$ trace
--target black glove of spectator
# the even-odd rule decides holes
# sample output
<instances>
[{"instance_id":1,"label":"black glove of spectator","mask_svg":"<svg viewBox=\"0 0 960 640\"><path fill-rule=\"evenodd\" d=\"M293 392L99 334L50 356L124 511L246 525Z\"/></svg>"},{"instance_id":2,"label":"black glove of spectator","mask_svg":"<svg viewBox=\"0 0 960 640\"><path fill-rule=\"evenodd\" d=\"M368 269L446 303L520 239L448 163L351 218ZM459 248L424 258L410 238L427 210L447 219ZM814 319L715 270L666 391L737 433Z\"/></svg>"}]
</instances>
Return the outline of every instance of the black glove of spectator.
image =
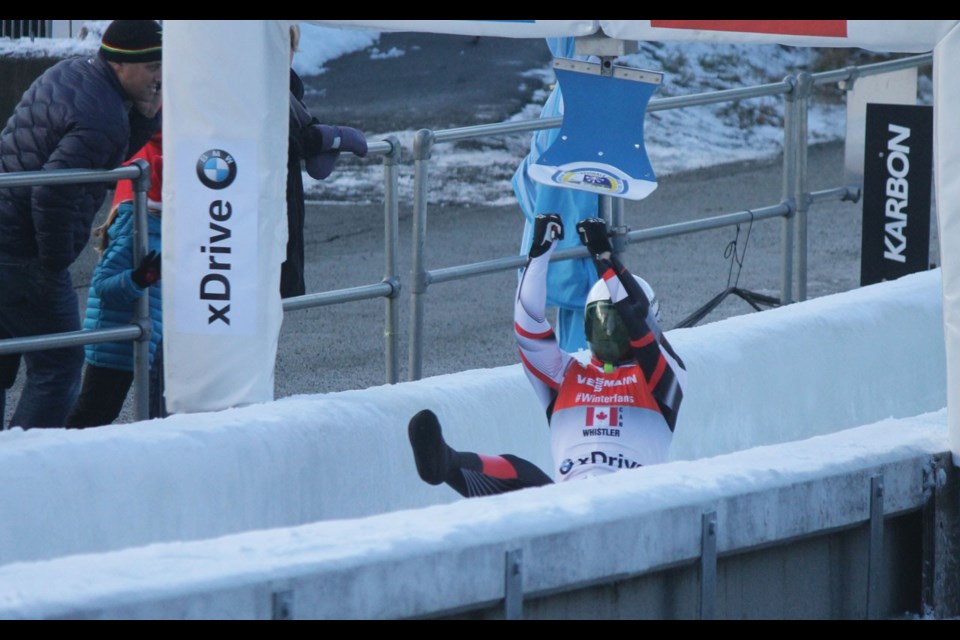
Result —
<instances>
[{"instance_id":1,"label":"black glove of spectator","mask_svg":"<svg viewBox=\"0 0 960 640\"><path fill-rule=\"evenodd\" d=\"M160 280L161 276L161 256L155 251L150 251L141 261L138 267L132 271L131 276L133 280L139 287L144 288L154 284Z\"/></svg>"},{"instance_id":2,"label":"black glove of spectator","mask_svg":"<svg viewBox=\"0 0 960 640\"><path fill-rule=\"evenodd\" d=\"M341 138L340 150L352 153L358 157L366 157L368 150L368 145L364 134L358 130L350 127L339 127Z\"/></svg>"},{"instance_id":3,"label":"black glove of spectator","mask_svg":"<svg viewBox=\"0 0 960 640\"><path fill-rule=\"evenodd\" d=\"M612 249L608 235L606 223L604 220L597 218L590 218L579 221L576 226L578 234L583 245L587 247L593 257L596 258L606 252L612 253Z\"/></svg>"},{"instance_id":4,"label":"black glove of spectator","mask_svg":"<svg viewBox=\"0 0 960 640\"><path fill-rule=\"evenodd\" d=\"M317 154L307 159L305 163L305 168L308 174L313 178L317 180L322 180L328 177L332 172L340 156L340 151L325 151Z\"/></svg>"},{"instance_id":5,"label":"black glove of spectator","mask_svg":"<svg viewBox=\"0 0 960 640\"><path fill-rule=\"evenodd\" d=\"M552 245L555 240L560 240L564 238L562 219L558 214L540 214L535 219L532 245L528 253L528 258L535 258L544 254Z\"/></svg>"},{"instance_id":6,"label":"black glove of spectator","mask_svg":"<svg viewBox=\"0 0 960 640\"><path fill-rule=\"evenodd\" d=\"M351 127L316 124L311 126L311 139L315 140L318 135L320 139L319 148L320 152L335 151L343 151L352 153L359 157L365 157L368 151L367 141L363 133ZM318 148L314 142L313 148Z\"/></svg>"}]
</instances>

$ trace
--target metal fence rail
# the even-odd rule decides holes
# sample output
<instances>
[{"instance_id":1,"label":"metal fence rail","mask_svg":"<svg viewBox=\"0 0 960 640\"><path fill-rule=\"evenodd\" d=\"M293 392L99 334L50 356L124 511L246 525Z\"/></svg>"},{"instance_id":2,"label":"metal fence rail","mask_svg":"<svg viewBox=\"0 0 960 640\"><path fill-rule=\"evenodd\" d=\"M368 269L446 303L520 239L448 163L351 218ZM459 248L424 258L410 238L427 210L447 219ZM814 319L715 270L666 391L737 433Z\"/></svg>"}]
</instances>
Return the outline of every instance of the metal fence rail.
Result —
<instances>
[{"instance_id":1,"label":"metal fence rail","mask_svg":"<svg viewBox=\"0 0 960 640\"><path fill-rule=\"evenodd\" d=\"M651 100L648 112L779 95L784 99L784 145L782 201L765 207L648 229L630 230L623 223L623 201L600 195L599 209L614 232L613 245L616 250L631 242L643 242L765 219L782 219L781 304L806 299L806 255L807 213L810 206L829 200L859 200L861 185L845 185L813 193L807 189L807 112L814 85L838 82L850 86L856 78L932 64L932 53L891 61L813 74L804 72L777 83ZM483 262L433 270L426 269L425 252L431 150L439 143L508 135L562 127L562 116L434 131L425 129L418 131L413 144L414 174L412 252L409 364L409 380L419 380L422 374L424 297L429 285L523 267L527 257L515 255ZM369 157L381 156L384 168L384 278L378 283L284 299L284 312L377 298L385 298L385 383L398 382L397 328L399 324L397 300L403 288L397 265L399 204L398 165L403 148L395 137L369 144ZM134 399L136 419L148 419L150 322L147 296L139 301L133 324L123 328L0 340L0 355L119 340L135 341ZM0 188L54 184L133 181L135 192L136 261L147 252L146 194L149 187L149 173L143 160L134 165L109 171L52 171L0 175ZM556 251L553 261L587 257L584 246ZM38 21L0 21L4 29L7 23Z\"/></svg>"},{"instance_id":2,"label":"metal fence rail","mask_svg":"<svg viewBox=\"0 0 960 640\"><path fill-rule=\"evenodd\" d=\"M398 176L397 165L402 149L395 136L382 141L369 143L369 156L383 156L385 181L385 275L382 282L365 286L287 299L283 302L284 312L295 310L381 297L386 298L386 383L396 383L398 376L397 334L398 316L397 300L401 287L397 271L398 231ZM152 325L149 313L149 297L144 295L138 301L133 320L129 326L111 329L85 330L57 334L0 340L0 355L13 354L122 340L134 340L134 381L133 385L134 415L137 420L149 419L149 344ZM135 216L134 226L135 264L147 253L147 193L150 187L150 171L146 161L137 160L132 165L109 171L83 170L65 170L0 174L0 188L83 183L114 183L127 178L133 181Z\"/></svg>"},{"instance_id":3,"label":"metal fence rail","mask_svg":"<svg viewBox=\"0 0 960 640\"><path fill-rule=\"evenodd\" d=\"M399 228L399 174L398 163L402 154L402 147L397 138L392 136L383 141L369 143L368 156L382 155L384 168L384 227L385 263L384 278L380 283L289 298L283 301L284 312L383 297L385 301L385 382L390 385L399 381L398 365L399 361L397 328L399 324L399 308L397 300L401 291L401 282L398 272Z\"/></svg>"},{"instance_id":4,"label":"metal fence rail","mask_svg":"<svg viewBox=\"0 0 960 640\"><path fill-rule=\"evenodd\" d=\"M17 38L23 38L50 37L52 32L52 20L0 20L0 37Z\"/></svg>"},{"instance_id":5,"label":"metal fence rail","mask_svg":"<svg viewBox=\"0 0 960 640\"><path fill-rule=\"evenodd\" d=\"M696 222L631 232L623 225L623 202L608 196L600 196L599 210L615 233L612 243L615 250L630 242L643 241L739 224L752 219L779 216L782 220L782 243L781 304L806 299L807 257L807 213L811 205L833 199L857 201L860 195L860 185L847 185L815 193L808 192L806 167L807 149L807 113L814 85L841 81L851 84L855 78L932 64L932 53L885 62L814 74L804 72L775 83L652 100L647 107L650 112L770 96L781 95L784 101L784 131L783 196L781 202L764 208L713 217ZM414 137L414 217L412 246L411 321L409 331L409 380L419 380L422 374L424 306L424 296L431 284L521 267L527 261L521 256L435 270L426 269L425 257L430 159L435 145L439 143L536 131L562 127L563 117L528 120L435 131L423 129ZM556 252L552 260L557 261L588 256L586 248L579 247ZM797 295L794 297L795 270Z\"/></svg>"}]
</instances>

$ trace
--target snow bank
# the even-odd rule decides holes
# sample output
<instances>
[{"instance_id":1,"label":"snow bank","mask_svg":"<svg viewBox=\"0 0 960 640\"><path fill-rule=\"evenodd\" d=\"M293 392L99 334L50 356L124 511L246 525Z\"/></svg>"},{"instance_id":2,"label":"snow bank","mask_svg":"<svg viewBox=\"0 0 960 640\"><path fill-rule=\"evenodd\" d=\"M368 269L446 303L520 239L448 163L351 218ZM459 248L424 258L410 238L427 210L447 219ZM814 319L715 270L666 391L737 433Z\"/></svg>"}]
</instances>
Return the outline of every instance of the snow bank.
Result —
<instances>
[{"instance_id":1,"label":"snow bank","mask_svg":"<svg viewBox=\"0 0 960 640\"><path fill-rule=\"evenodd\" d=\"M0 433L0 565L174 541L199 540L245 531L295 526L322 520L346 519L455 501L459 497L447 488L427 486L417 478L406 435L407 420L418 410L431 407L440 417L448 440L456 447L488 453L513 452L549 468L549 449L545 418L519 366L462 373L358 391L289 398L261 405L84 431L17 430ZM946 407L941 284L938 270L859 290L670 333L671 339L689 367L688 391L676 433L674 459L691 460L839 431L889 418L919 415Z\"/></svg>"}]
</instances>

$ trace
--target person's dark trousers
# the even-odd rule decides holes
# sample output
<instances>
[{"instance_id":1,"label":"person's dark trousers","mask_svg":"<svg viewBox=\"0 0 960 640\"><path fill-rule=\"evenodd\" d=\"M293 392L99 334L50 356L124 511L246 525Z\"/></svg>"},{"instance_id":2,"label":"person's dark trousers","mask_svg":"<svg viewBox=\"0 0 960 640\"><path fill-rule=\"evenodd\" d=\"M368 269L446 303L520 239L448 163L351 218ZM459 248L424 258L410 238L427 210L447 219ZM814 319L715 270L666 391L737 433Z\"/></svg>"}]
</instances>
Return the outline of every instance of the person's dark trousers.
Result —
<instances>
[{"instance_id":1,"label":"person's dark trousers","mask_svg":"<svg viewBox=\"0 0 960 640\"><path fill-rule=\"evenodd\" d=\"M149 415L150 419L167 417L164 392L163 341L157 345L157 347L150 373L150 388Z\"/></svg>"},{"instance_id":2,"label":"person's dark trousers","mask_svg":"<svg viewBox=\"0 0 960 640\"><path fill-rule=\"evenodd\" d=\"M52 272L40 266L38 259L0 254L0 339L26 337L80 331L78 299L68 270ZM83 347L78 346L50 350L29 352L21 355L26 364L26 380L10 425L26 428L41 427L61 427L78 394L84 355Z\"/></svg>"},{"instance_id":3,"label":"person's dark trousers","mask_svg":"<svg viewBox=\"0 0 960 640\"><path fill-rule=\"evenodd\" d=\"M0 431L4 430L5 418L5 409L6 391L12 387L16 380L20 362L20 354L7 354L5 355L0 355Z\"/></svg>"},{"instance_id":4,"label":"person's dark trousers","mask_svg":"<svg viewBox=\"0 0 960 640\"><path fill-rule=\"evenodd\" d=\"M133 371L125 371L92 365L88 363L84 370L83 382L79 397L64 425L68 428L85 428L112 424L119 416L134 378Z\"/></svg>"}]
</instances>

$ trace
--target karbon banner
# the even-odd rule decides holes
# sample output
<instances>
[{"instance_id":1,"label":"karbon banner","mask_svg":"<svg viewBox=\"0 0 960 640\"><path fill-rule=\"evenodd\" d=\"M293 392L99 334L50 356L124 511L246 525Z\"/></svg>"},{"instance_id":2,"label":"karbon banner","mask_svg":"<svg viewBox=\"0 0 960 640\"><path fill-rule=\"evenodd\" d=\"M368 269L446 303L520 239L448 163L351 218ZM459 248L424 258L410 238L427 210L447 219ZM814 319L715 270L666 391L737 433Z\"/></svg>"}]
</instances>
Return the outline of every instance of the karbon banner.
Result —
<instances>
[{"instance_id":1,"label":"karbon banner","mask_svg":"<svg viewBox=\"0 0 960 640\"><path fill-rule=\"evenodd\" d=\"M861 286L894 279L929 268L929 257L933 140L933 115L930 107L913 105L867 104L864 160L863 211L861 254Z\"/></svg>"}]
</instances>

